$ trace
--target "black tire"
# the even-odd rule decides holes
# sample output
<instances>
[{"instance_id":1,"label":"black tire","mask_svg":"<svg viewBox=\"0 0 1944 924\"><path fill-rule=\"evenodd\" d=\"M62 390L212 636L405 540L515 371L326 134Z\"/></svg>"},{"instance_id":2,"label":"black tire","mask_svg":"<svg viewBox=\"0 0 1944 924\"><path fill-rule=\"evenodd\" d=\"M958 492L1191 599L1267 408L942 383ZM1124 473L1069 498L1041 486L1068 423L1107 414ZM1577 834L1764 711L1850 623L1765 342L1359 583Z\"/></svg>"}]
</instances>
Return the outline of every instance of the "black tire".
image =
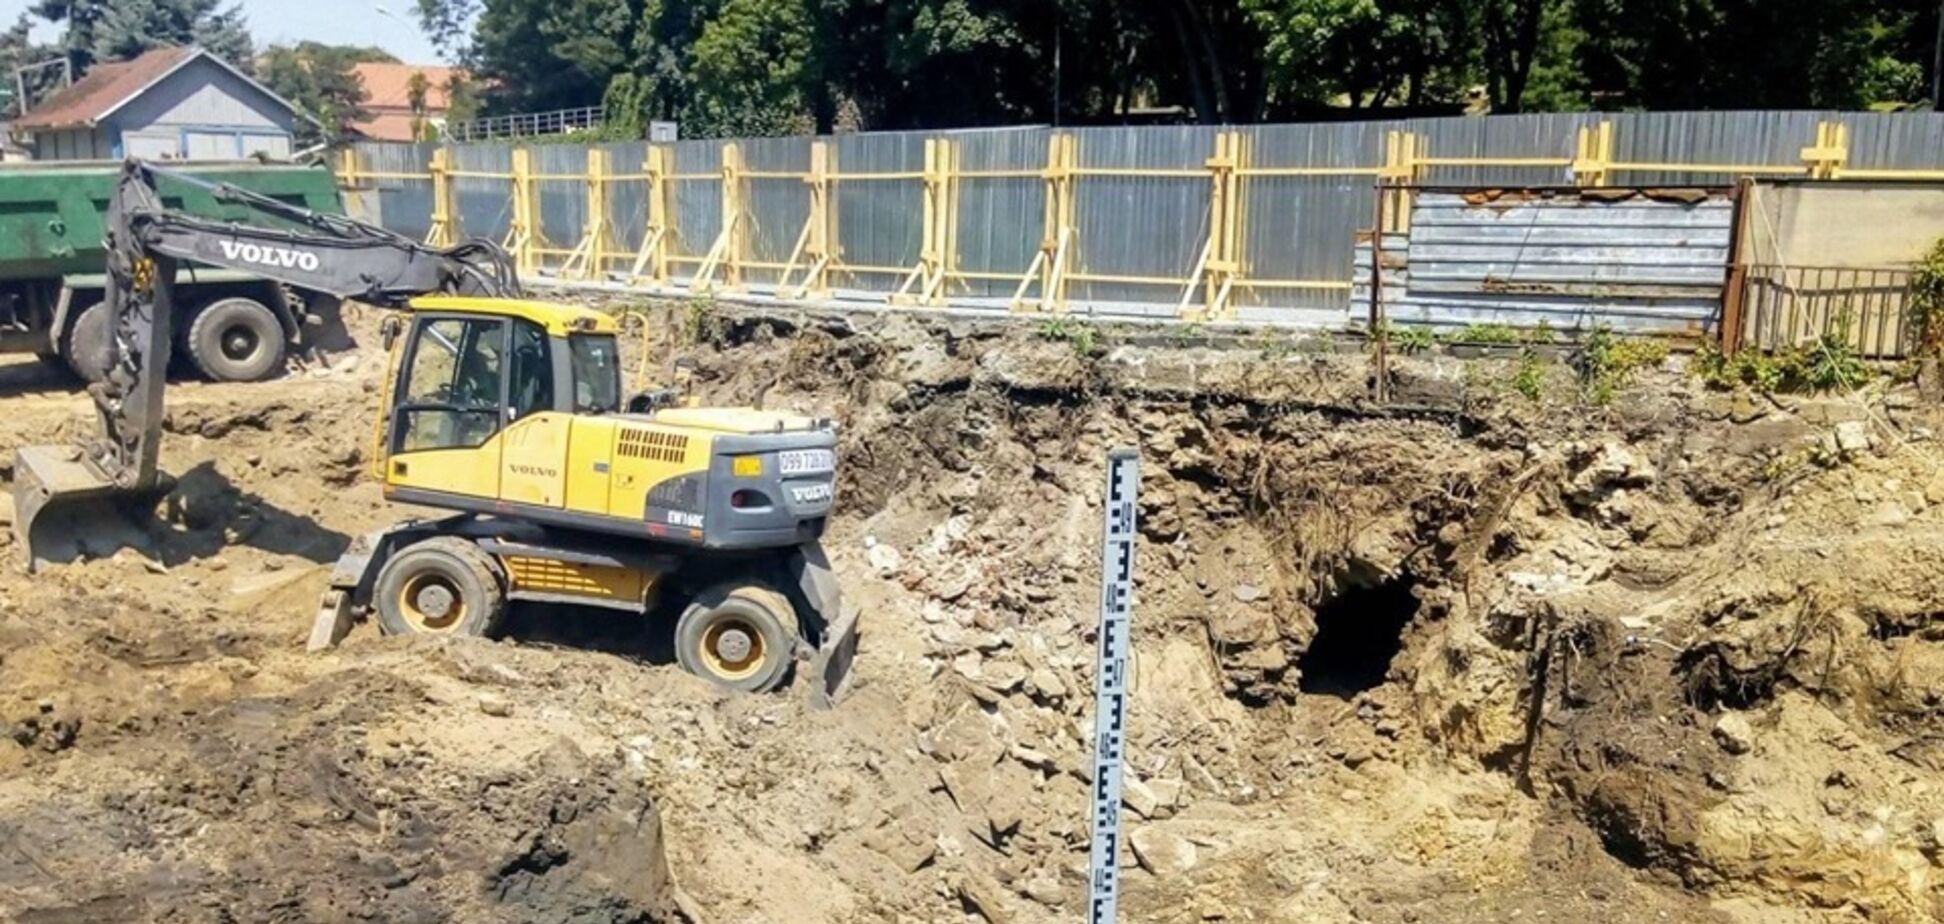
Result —
<instances>
[{"instance_id":1,"label":"black tire","mask_svg":"<svg viewBox=\"0 0 1944 924\"><path fill-rule=\"evenodd\" d=\"M699 593L677 622L674 645L678 662L686 671L724 687L745 692L768 692L783 686L789 678L799 634L797 614L785 596L763 585L726 582Z\"/></svg>"},{"instance_id":2,"label":"black tire","mask_svg":"<svg viewBox=\"0 0 1944 924\"><path fill-rule=\"evenodd\" d=\"M105 302L97 302L81 310L70 325L62 342L62 356L67 366L76 376L89 383L102 381L106 376L112 357L112 317Z\"/></svg>"},{"instance_id":3,"label":"black tire","mask_svg":"<svg viewBox=\"0 0 1944 924\"><path fill-rule=\"evenodd\" d=\"M285 356L285 332L275 312L261 302L243 296L216 300L196 312L185 339L185 346L196 368L212 381L225 382L259 381L282 369Z\"/></svg>"},{"instance_id":4,"label":"black tire","mask_svg":"<svg viewBox=\"0 0 1944 924\"><path fill-rule=\"evenodd\" d=\"M388 635L430 634L463 637L485 637L497 632L506 612L506 598L495 561L469 540L440 536L407 547L396 553L380 572L374 584L373 601L381 630Z\"/></svg>"}]
</instances>

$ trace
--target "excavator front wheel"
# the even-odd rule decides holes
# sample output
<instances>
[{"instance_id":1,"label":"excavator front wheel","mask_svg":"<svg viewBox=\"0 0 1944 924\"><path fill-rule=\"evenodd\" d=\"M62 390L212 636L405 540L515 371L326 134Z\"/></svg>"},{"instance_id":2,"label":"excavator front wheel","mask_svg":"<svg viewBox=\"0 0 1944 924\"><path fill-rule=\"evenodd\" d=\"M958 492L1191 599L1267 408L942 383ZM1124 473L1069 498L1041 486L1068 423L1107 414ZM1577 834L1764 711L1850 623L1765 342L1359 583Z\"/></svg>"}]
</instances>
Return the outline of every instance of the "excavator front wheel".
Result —
<instances>
[{"instance_id":1,"label":"excavator front wheel","mask_svg":"<svg viewBox=\"0 0 1944 924\"><path fill-rule=\"evenodd\" d=\"M477 637L494 633L505 615L506 599L495 561L471 542L453 537L437 537L407 547L397 552L378 574L373 591L373 602L381 629L388 635L428 634Z\"/></svg>"}]
</instances>

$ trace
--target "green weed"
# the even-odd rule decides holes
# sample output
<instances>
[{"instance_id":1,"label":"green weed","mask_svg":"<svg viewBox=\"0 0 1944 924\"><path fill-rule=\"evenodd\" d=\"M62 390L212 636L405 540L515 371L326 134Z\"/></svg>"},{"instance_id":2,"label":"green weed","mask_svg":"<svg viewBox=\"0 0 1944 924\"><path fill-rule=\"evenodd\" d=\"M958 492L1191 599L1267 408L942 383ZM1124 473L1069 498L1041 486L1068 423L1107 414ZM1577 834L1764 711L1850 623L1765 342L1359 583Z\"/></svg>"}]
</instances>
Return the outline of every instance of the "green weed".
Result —
<instances>
[{"instance_id":1,"label":"green weed","mask_svg":"<svg viewBox=\"0 0 1944 924\"><path fill-rule=\"evenodd\" d=\"M1837 330L1809 343L1769 352L1748 348L1729 358L1712 342L1704 343L1690 362L1690 370L1706 384L1716 388L1749 387L1765 393L1809 393L1839 389L1852 389L1869 381L1875 374L1859 355L1840 323Z\"/></svg>"},{"instance_id":2,"label":"green weed","mask_svg":"<svg viewBox=\"0 0 1944 924\"><path fill-rule=\"evenodd\" d=\"M1944 356L1944 238L1939 238L1918 264L1912 278L1912 286L1907 309L1913 342L1913 352L1920 356Z\"/></svg>"},{"instance_id":3,"label":"green weed","mask_svg":"<svg viewBox=\"0 0 1944 924\"><path fill-rule=\"evenodd\" d=\"M1537 350L1529 345L1521 349L1518 360L1510 380L1512 389L1529 400L1537 402L1543 397L1546 362Z\"/></svg>"},{"instance_id":4,"label":"green weed","mask_svg":"<svg viewBox=\"0 0 1944 924\"><path fill-rule=\"evenodd\" d=\"M1597 328L1582 341L1574 360L1574 365L1579 378L1582 400L1601 407L1610 404L1618 391L1629 383L1637 371L1658 365L1666 359L1669 351L1666 343L1657 340L1620 338L1608 327L1602 326Z\"/></svg>"},{"instance_id":5,"label":"green weed","mask_svg":"<svg viewBox=\"0 0 1944 924\"><path fill-rule=\"evenodd\" d=\"M1071 318L1053 317L1041 321L1037 331L1039 337L1044 340L1065 343L1081 358L1090 358L1105 353L1105 348L1100 342L1098 330L1094 325Z\"/></svg>"}]
</instances>

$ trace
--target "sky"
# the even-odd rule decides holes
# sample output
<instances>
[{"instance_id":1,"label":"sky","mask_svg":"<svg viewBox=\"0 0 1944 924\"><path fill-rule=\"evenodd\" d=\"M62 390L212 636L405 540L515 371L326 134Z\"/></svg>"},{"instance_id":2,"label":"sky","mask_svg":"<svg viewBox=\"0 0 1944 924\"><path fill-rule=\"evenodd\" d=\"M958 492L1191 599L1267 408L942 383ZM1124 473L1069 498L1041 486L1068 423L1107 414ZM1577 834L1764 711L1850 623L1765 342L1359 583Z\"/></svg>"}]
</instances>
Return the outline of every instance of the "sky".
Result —
<instances>
[{"instance_id":1,"label":"sky","mask_svg":"<svg viewBox=\"0 0 1944 924\"><path fill-rule=\"evenodd\" d=\"M404 62L424 64L443 61L416 24L412 0L239 0L256 48L307 40L336 44L373 45L383 48ZM10 25L31 5L34 0L0 0L0 26ZM59 36L60 26L39 22L34 38L48 42Z\"/></svg>"}]
</instances>

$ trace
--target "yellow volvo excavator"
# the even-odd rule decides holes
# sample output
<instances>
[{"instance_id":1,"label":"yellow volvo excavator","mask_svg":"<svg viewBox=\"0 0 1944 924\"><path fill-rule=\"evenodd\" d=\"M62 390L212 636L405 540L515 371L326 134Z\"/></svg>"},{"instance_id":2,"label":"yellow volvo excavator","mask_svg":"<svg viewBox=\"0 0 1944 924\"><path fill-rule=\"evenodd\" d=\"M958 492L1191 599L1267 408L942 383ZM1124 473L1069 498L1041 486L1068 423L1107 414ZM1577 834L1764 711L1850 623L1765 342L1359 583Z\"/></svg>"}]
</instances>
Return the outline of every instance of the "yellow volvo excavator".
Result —
<instances>
[{"instance_id":1,"label":"yellow volvo excavator","mask_svg":"<svg viewBox=\"0 0 1944 924\"><path fill-rule=\"evenodd\" d=\"M351 298L399 311L384 325L391 361L378 427L376 468L388 499L449 513L406 521L356 540L336 565L312 630L311 648L332 647L366 614L388 634L486 635L498 629L510 601L565 603L648 613L662 600L677 617L674 651L685 669L731 688L775 690L805 661L825 705L834 700L855 649L856 616L847 612L819 540L835 497L835 430L828 421L748 408L693 408L666 392L623 398L615 320L597 311L525 299L505 253L488 241L436 249L378 228L289 206L230 186L213 187L219 198L264 212L277 228L218 222L171 211L155 195L155 167L130 160L109 206L109 299L116 330L108 379L91 387L103 433L89 445L22 447L15 466L15 527L31 568L77 554L70 535L91 522L77 515L85 502L154 495L161 480L157 460L171 332L170 285L177 259L252 271L317 298Z\"/></svg>"}]
</instances>

